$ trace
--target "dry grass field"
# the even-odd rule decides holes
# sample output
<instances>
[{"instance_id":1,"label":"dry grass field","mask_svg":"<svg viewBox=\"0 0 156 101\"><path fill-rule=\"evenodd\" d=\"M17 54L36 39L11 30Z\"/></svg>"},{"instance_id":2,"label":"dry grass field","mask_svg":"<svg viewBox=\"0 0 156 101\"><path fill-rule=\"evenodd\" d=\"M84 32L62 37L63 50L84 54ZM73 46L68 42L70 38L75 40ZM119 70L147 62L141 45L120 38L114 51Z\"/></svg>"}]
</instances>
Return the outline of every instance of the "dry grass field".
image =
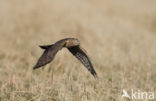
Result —
<instances>
[{"instance_id":1,"label":"dry grass field","mask_svg":"<svg viewBox=\"0 0 156 101\"><path fill-rule=\"evenodd\" d=\"M0 101L148 101L147 99L137 100L139 99L125 99L121 100L122 90L125 89L130 93L131 89L155 93L155 99L149 101L155 101L156 101L156 0L78 0L0 0L0 79ZM67 38L68 37L74 37L79 39L83 48L86 50L98 74L99 78L95 79L79 61L69 53L67 49L62 49L56 56L53 62L41 68L34 71L35 70L31 70L42 53L44 51L37 46L42 45L51 44L63 38Z\"/></svg>"}]
</instances>

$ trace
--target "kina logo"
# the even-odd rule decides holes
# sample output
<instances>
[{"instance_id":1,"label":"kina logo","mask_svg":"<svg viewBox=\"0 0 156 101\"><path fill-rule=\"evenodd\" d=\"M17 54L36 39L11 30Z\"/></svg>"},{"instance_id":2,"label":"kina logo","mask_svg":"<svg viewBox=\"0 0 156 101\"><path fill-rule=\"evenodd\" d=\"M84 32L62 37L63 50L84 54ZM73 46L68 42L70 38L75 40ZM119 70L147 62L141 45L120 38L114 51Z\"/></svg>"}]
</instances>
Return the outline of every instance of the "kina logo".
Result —
<instances>
[{"instance_id":1,"label":"kina logo","mask_svg":"<svg viewBox=\"0 0 156 101\"><path fill-rule=\"evenodd\" d=\"M127 98L130 99L141 99L141 100L145 99L149 100L154 99L154 92L144 92L146 91L143 92L139 90L135 91L136 90L131 89L131 92L129 93L124 89L123 88L122 93L121 99Z\"/></svg>"}]
</instances>

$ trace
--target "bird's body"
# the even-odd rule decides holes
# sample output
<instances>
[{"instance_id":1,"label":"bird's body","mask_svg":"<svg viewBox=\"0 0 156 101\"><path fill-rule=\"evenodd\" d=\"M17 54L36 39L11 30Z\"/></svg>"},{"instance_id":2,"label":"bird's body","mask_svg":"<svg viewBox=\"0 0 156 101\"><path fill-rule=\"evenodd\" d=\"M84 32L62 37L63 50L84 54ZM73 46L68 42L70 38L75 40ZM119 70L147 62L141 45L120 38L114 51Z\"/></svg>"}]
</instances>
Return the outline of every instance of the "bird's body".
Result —
<instances>
[{"instance_id":1,"label":"bird's body","mask_svg":"<svg viewBox=\"0 0 156 101\"><path fill-rule=\"evenodd\" d=\"M37 63L34 67L34 69L38 68L47 64L51 62L54 58L57 52L63 48L64 47L68 48L69 51L79 60L80 60L80 61L91 73L94 77L97 77L97 75L92 65L91 61L90 61L88 56L86 54L80 47L80 43L78 39L74 38L66 38L61 40L60 40L55 43L55 44L43 46L39 46L43 49L45 49L44 53L42 55L39 59Z\"/></svg>"}]
</instances>

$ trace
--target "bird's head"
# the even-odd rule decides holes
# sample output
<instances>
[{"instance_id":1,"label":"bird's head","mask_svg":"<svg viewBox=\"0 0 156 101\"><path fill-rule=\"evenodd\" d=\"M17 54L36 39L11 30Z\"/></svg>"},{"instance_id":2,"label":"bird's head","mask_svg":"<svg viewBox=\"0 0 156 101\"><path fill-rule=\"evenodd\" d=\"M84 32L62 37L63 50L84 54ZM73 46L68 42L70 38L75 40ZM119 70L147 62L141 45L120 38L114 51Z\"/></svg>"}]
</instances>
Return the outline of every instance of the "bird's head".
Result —
<instances>
[{"instance_id":1,"label":"bird's head","mask_svg":"<svg viewBox=\"0 0 156 101\"><path fill-rule=\"evenodd\" d=\"M65 44L66 47L79 46L80 44L79 40L74 38L71 39L66 41L66 46Z\"/></svg>"}]
</instances>

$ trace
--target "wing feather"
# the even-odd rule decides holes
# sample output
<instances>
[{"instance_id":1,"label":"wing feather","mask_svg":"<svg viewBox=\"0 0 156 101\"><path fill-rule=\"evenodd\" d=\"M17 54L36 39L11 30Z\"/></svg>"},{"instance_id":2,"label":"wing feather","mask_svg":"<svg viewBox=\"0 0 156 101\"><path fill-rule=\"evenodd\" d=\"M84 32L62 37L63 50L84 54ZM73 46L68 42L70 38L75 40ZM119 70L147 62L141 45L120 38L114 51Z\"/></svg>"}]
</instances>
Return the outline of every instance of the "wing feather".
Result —
<instances>
[{"instance_id":1,"label":"wing feather","mask_svg":"<svg viewBox=\"0 0 156 101\"><path fill-rule=\"evenodd\" d=\"M54 58L58 51L63 48L63 44L53 44L55 45L51 45L51 47L48 47L48 48L45 46L46 47L47 49L45 49L45 50L41 56L38 60L37 64L35 65L33 69L35 69L45 65L51 62ZM43 47L45 47L43 46L41 46Z\"/></svg>"},{"instance_id":2,"label":"wing feather","mask_svg":"<svg viewBox=\"0 0 156 101\"><path fill-rule=\"evenodd\" d=\"M89 58L83 50L78 46L72 46L74 47L69 47L68 50L81 62L90 72L94 77L97 77L97 74L93 67L93 66Z\"/></svg>"}]
</instances>

